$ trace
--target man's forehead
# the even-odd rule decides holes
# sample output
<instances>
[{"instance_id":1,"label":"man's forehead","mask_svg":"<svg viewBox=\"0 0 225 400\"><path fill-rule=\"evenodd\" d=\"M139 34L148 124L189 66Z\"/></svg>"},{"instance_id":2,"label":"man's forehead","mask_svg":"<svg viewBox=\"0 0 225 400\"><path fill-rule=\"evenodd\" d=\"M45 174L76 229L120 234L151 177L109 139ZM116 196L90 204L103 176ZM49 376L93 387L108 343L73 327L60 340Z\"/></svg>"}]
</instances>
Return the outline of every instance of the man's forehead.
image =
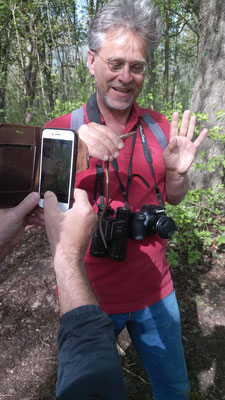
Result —
<instances>
[{"instance_id":1,"label":"man's forehead","mask_svg":"<svg viewBox=\"0 0 225 400\"><path fill-rule=\"evenodd\" d=\"M116 30L106 32L102 43L101 50L108 49L110 45L110 50L125 50L128 48L135 51L139 51L144 54L147 53L147 47L146 42L143 37L139 36L138 34L133 32L129 30L125 30L121 28Z\"/></svg>"}]
</instances>

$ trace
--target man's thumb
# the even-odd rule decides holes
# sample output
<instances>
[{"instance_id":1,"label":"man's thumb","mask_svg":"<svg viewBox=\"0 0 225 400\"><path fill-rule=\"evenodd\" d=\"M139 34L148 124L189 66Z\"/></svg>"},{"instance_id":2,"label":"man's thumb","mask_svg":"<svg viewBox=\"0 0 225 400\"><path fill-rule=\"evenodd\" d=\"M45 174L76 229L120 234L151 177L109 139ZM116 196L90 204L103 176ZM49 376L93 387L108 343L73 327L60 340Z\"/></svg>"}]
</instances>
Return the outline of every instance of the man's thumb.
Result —
<instances>
[{"instance_id":1,"label":"man's thumb","mask_svg":"<svg viewBox=\"0 0 225 400\"><path fill-rule=\"evenodd\" d=\"M53 192L49 191L46 191L44 195L44 213L50 213L56 209L58 210L58 201L56 196Z\"/></svg>"},{"instance_id":2,"label":"man's thumb","mask_svg":"<svg viewBox=\"0 0 225 400\"><path fill-rule=\"evenodd\" d=\"M40 199L40 195L36 192L33 192L26 196L26 198L16 207L15 208L17 215L19 218L23 218L33 210L37 205Z\"/></svg>"}]
</instances>

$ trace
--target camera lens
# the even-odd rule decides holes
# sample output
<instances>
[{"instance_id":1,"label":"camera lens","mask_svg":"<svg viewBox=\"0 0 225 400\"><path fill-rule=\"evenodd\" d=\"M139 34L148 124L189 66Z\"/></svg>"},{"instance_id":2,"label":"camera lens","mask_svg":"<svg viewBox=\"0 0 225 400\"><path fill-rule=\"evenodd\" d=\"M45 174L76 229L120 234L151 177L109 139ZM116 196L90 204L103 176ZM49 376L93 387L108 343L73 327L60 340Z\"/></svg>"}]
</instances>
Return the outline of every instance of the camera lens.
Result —
<instances>
[{"instance_id":1,"label":"camera lens","mask_svg":"<svg viewBox=\"0 0 225 400\"><path fill-rule=\"evenodd\" d=\"M160 217L156 223L155 228L155 233L159 235L160 237L165 239L167 238L171 238L174 233L176 230L176 226L172 218L171 217L163 216L161 217Z\"/></svg>"}]
</instances>

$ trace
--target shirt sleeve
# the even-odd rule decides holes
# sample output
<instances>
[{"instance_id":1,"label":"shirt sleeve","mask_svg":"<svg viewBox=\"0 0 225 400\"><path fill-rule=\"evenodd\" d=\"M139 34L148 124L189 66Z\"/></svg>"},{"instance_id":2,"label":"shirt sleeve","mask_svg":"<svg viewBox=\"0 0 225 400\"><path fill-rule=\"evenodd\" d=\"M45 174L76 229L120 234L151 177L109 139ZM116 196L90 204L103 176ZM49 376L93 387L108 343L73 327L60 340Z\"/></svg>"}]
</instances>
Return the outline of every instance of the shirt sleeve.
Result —
<instances>
[{"instance_id":1,"label":"shirt sleeve","mask_svg":"<svg viewBox=\"0 0 225 400\"><path fill-rule=\"evenodd\" d=\"M63 315L61 319L57 338L58 350L58 375L56 391L57 399L62 400L92 400L96 399L109 400L122 400L126 399L125 388L120 360L116 346L116 342L113 324L109 317L96 305L88 305L79 307Z\"/></svg>"}]
</instances>

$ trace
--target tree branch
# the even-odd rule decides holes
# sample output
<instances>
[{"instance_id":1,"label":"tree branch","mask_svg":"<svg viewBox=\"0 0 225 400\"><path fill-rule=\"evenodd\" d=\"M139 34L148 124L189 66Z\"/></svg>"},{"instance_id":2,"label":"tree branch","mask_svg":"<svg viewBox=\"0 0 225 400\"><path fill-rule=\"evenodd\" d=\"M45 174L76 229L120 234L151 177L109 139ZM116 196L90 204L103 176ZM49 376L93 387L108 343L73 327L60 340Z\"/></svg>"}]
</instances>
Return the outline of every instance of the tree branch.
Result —
<instances>
[{"instance_id":1,"label":"tree branch","mask_svg":"<svg viewBox=\"0 0 225 400\"><path fill-rule=\"evenodd\" d=\"M186 24L197 36L199 39L199 34L198 30L193 27L190 23L183 15L176 11L168 7L167 8L164 4L164 9L180 17Z\"/></svg>"}]
</instances>

